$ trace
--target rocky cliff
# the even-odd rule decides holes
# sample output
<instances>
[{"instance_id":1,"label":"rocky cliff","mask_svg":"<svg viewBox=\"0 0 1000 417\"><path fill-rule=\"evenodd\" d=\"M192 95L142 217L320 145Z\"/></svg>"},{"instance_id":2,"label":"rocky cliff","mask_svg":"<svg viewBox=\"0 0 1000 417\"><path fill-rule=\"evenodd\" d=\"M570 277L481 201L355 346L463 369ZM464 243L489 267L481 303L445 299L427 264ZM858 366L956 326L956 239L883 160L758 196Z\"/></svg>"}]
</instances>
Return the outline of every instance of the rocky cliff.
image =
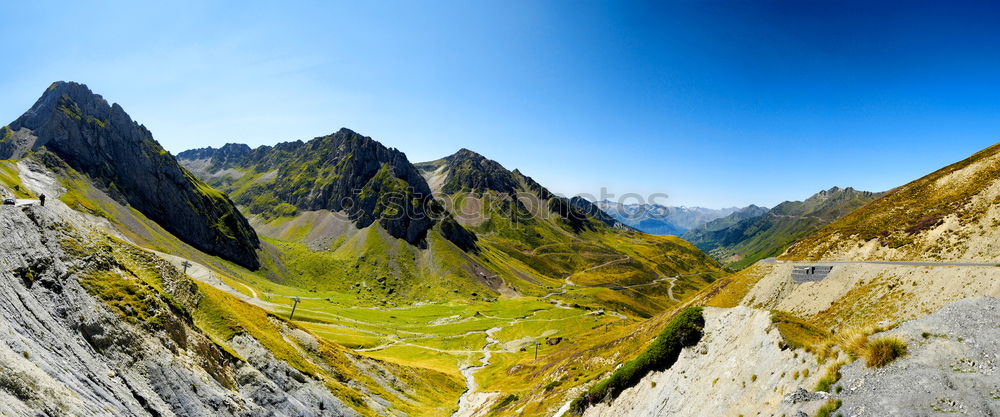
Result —
<instances>
[{"instance_id":1,"label":"rocky cliff","mask_svg":"<svg viewBox=\"0 0 1000 417\"><path fill-rule=\"evenodd\" d=\"M205 252L225 258L254 270L259 264L256 253L259 243L257 236L246 220L225 195L209 187L181 167L174 158L157 143L148 129L132 120L119 104L110 105L100 96L93 93L84 85L71 82L58 82L52 84L30 110L10 124L11 136L0 145L0 159L22 158L32 151L43 147L77 171L85 174L101 188L124 204L130 205L184 241Z\"/></svg>"},{"instance_id":2,"label":"rocky cliff","mask_svg":"<svg viewBox=\"0 0 1000 417\"><path fill-rule=\"evenodd\" d=\"M55 213L58 207L26 206L0 209L0 228L5 236L0 241L0 415L145 416L351 416L359 414L333 395L321 380L303 373L278 360L256 339L244 333L228 341L232 350L223 347L196 327L190 313L204 298L195 283L158 257L120 241L79 233Z\"/></svg>"}]
</instances>

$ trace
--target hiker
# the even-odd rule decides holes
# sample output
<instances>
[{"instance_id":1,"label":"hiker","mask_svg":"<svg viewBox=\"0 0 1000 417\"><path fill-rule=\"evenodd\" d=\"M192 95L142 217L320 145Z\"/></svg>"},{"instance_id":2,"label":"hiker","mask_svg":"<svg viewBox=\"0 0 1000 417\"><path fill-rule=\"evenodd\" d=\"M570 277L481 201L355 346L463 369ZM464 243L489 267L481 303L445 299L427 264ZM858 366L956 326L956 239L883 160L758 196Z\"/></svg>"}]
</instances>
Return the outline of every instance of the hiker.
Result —
<instances>
[{"instance_id":1,"label":"hiker","mask_svg":"<svg viewBox=\"0 0 1000 417\"><path fill-rule=\"evenodd\" d=\"M44 194L40 194L39 197L41 207L45 205L45 201L46 197Z\"/></svg>"}]
</instances>

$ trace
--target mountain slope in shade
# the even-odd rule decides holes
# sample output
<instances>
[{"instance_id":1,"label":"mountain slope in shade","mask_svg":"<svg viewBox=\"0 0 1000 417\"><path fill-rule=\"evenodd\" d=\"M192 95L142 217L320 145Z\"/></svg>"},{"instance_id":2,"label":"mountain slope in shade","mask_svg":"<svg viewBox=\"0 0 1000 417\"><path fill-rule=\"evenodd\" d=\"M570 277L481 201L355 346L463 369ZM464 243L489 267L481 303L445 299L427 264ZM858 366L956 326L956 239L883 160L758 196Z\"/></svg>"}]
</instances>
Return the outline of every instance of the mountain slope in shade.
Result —
<instances>
[{"instance_id":1,"label":"mountain slope in shade","mask_svg":"<svg viewBox=\"0 0 1000 417\"><path fill-rule=\"evenodd\" d=\"M109 105L102 97L93 93L84 85L71 82L57 82L52 84L30 110L9 125L0 144L0 159L19 159L36 150L43 148L73 169L84 174L114 198L135 208L170 232L198 249L230 260L252 269L259 267L256 250L259 246L258 238L246 220L225 195L209 187L180 166L174 158L159 145L145 127L133 121L119 104Z\"/></svg>"},{"instance_id":2,"label":"mountain slope in shade","mask_svg":"<svg viewBox=\"0 0 1000 417\"><path fill-rule=\"evenodd\" d=\"M787 247L797 240L810 234L833 221L877 198L881 194L845 188L834 187L820 192L803 201L787 201L758 216L753 216L754 210L735 213L732 218L719 219L687 233L683 236L701 249L734 268L740 269L761 259L781 254ZM741 215L750 217L737 220Z\"/></svg>"},{"instance_id":3,"label":"mountain slope in shade","mask_svg":"<svg viewBox=\"0 0 1000 417\"><path fill-rule=\"evenodd\" d=\"M692 232L713 231L722 230L733 226L742 221L759 217L765 215L769 210L768 208L751 205L738 210L728 215L708 222L703 225L692 230Z\"/></svg>"},{"instance_id":4,"label":"mountain slope in shade","mask_svg":"<svg viewBox=\"0 0 1000 417\"><path fill-rule=\"evenodd\" d=\"M627 229L634 230L636 229L619 221L592 202L584 198L577 196L573 196L570 201L572 206L576 207L588 215L598 220L607 225L617 229Z\"/></svg>"},{"instance_id":5,"label":"mountain slope in shade","mask_svg":"<svg viewBox=\"0 0 1000 417\"><path fill-rule=\"evenodd\" d=\"M1000 261L1000 197L1000 144L996 144L969 157L888 192L882 197L836 221L797 243L788 250L787 257L793 259L952 260L993 262Z\"/></svg>"}]
</instances>

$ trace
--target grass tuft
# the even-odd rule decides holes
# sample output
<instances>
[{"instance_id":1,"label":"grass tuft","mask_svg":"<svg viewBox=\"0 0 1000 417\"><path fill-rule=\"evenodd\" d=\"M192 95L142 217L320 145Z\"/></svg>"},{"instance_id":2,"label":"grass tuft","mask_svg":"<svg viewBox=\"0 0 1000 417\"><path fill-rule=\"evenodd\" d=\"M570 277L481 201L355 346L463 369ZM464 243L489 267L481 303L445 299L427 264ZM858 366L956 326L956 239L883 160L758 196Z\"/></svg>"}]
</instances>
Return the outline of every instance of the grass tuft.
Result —
<instances>
[{"instance_id":1,"label":"grass tuft","mask_svg":"<svg viewBox=\"0 0 1000 417\"><path fill-rule=\"evenodd\" d=\"M841 376L840 370L842 366L847 364L841 360L830 365L827 369L825 374L818 382L815 391L830 392L833 385L840 380Z\"/></svg>"},{"instance_id":2,"label":"grass tuft","mask_svg":"<svg viewBox=\"0 0 1000 417\"><path fill-rule=\"evenodd\" d=\"M864 355L868 367L873 368L884 367L896 359L907 354L907 346L901 339L894 337L885 337L870 341Z\"/></svg>"},{"instance_id":3,"label":"grass tuft","mask_svg":"<svg viewBox=\"0 0 1000 417\"><path fill-rule=\"evenodd\" d=\"M817 412L816 417L829 417L837 410L842 406L842 400L830 398Z\"/></svg>"}]
</instances>

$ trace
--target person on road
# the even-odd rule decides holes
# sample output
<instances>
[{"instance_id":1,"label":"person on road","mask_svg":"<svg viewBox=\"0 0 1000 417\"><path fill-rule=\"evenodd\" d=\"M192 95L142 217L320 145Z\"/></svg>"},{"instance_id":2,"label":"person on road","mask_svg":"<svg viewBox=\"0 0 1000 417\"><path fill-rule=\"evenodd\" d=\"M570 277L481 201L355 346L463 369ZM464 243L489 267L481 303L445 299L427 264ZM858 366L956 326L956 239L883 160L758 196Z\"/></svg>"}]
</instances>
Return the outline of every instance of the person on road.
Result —
<instances>
[{"instance_id":1,"label":"person on road","mask_svg":"<svg viewBox=\"0 0 1000 417\"><path fill-rule=\"evenodd\" d=\"M41 207L45 205L45 201L46 197L44 194L40 194L39 197Z\"/></svg>"}]
</instances>

